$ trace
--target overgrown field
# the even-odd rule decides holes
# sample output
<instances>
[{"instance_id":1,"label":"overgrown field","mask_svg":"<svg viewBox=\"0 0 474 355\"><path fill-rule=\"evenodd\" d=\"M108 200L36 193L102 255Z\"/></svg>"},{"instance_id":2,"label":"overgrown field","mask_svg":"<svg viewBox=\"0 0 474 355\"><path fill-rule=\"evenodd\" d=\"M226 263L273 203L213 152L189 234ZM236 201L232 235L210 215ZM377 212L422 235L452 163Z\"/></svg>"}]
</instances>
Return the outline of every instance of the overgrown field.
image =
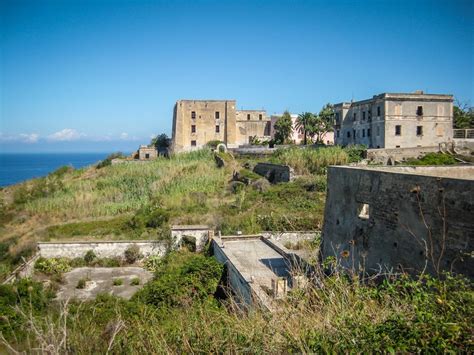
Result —
<instances>
[{"instance_id":1,"label":"overgrown field","mask_svg":"<svg viewBox=\"0 0 474 355\"><path fill-rule=\"evenodd\" d=\"M288 298L280 302L278 311L272 314L262 309L256 308L246 311L235 306L232 297L222 298L225 292L219 288L223 268L212 257L186 252L172 253L158 264L154 280L150 282L128 302L104 294L93 301L79 303L59 304L51 301L52 293L36 283L25 279L15 286L0 286L0 331L5 338L4 343L18 350L37 349L44 352L86 354L111 352L116 354L185 353L286 353L356 352L360 353L383 352L438 353L442 352L471 353L474 349L472 326L474 319L474 303L472 284L468 281L445 274L440 281L426 276L419 279L411 279L406 276L385 279L381 284L362 283L357 279L336 272L328 276L317 272L321 287L310 286L304 289L292 291Z\"/></svg>"},{"instance_id":2,"label":"overgrown field","mask_svg":"<svg viewBox=\"0 0 474 355\"><path fill-rule=\"evenodd\" d=\"M32 180L0 191L0 252L0 278L33 252L37 240L92 239L147 239L166 238L171 224L208 224L228 235L240 231L244 233L255 233L265 230L312 230L321 228L324 208L326 184L325 167L329 164L342 164L351 160L351 151L335 147L322 149L295 149L279 151L271 160L291 165L301 177L288 184L270 185L265 179L255 175L251 170L252 161L248 159L234 159L228 156L226 168L217 168L212 151L206 149L159 159L152 162L111 165L105 164L78 170L64 167L43 178ZM232 180L234 170L252 179L252 184L242 184Z\"/></svg>"}]
</instances>

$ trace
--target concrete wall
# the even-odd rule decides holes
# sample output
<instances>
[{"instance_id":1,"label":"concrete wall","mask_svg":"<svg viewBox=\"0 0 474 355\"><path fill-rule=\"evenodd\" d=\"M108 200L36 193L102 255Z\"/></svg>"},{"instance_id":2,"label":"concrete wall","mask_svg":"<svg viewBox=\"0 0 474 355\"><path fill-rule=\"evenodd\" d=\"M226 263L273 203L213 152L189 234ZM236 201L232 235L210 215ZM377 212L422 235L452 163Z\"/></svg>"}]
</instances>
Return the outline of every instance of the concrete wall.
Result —
<instances>
[{"instance_id":1,"label":"concrete wall","mask_svg":"<svg viewBox=\"0 0 474 355\"><path fill-rule=\"evenodd\" d=\"M111 241L89 242L82 242L38 242L39 255L46 258L63 257L70 258L83 257L89 250L93 250L98 257L123 257L126 249L132 245L136 245L139 246L141 254L145 257L152 255L158 255L163 256L167 251L167 247L165 242L155 241Z\"/></svg>"},{"instance_id":2,"label":"concrete wall","mask_svg":"<svg viewBox=\"0 0 474 355\"><path fill-rule=\"evenodd\" d=\"M383 271L390 269L415 273L425 270L433 275L438 270L450 270L474 277L474 260L469 254L473 252L474 242L474 179L474 166L463 166L461 167L395 167L373 168L328 167L328 192L326 202L321 254L323 259L329 256L335 256L343 266L374 273L382 266Z\"/></svg>"},{"instance_id":3,"label":"concrete wall","mask_svg":"<svg viewBox=\"0 0 474 355\"><path fill-rule=\"evenodd\" d=\"M336 144L344 145L355 144L363 144L371 148L397 148L435 146L442 142L451 141L453 136L452 124L453 120L453 95L428 95L421 92L412 94L393 94L387 93L375 96L371 99L350 103L343 103L335 105L336 119L335 131L336 136L335 140ZM401 134L395 134L396 126L401 126ZM416 114L419 106L424 110L422 115ZM417 134L417 126L422 127L422 134Z\"/></svg>"},{"instance_id":4,"label":"concrete wall","mask_svg":"<svg viewBox=\"0 0 474 355\"><path fill-rule=\"evenodd\" d=\"M267 163L259 163L254 167L253 171L258 174L265 177L272 183L288 182L292 180L294 176L292 169L286 165L282 165Z\"/></svg>"},{"instance_id":5,"label":"concrete wall","mask_svg":"<svg viewBox=\"0 0 474 355\"><path fill-rule=\"evenodd\" d=\"M171 231L171 236L172 240L173 248L177 248L181 247L182 243L183 237L190 237L194 239L195 243L196 251L202 251L212 235L213 235L213 231L210 230L208 226L194 225L181 225L179 226L172 226Z\"/></svg>"},{"instance_id":6,"label":"concrete wall","mask_svg":"<svg viewBox=\"0 0 474 355\"><path fill-rule=\"evenodd\" d=\"M141 160L149 160L156 159L158 155L157 149L153 147L141 146L138 150L138 159Z\"/></svg>"}]
</instances>

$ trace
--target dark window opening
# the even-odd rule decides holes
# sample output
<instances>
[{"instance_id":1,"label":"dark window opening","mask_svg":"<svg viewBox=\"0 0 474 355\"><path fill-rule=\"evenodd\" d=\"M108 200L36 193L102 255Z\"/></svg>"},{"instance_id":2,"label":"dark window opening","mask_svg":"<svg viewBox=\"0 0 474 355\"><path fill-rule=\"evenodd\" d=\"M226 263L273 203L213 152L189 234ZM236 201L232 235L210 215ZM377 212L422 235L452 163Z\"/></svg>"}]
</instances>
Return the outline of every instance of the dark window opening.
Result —
<instances>
[{"instance_id":1,"label":"dark window opening","mask_svg":"<svg viewBox=\"0 0 474 355\"><path fill-rule=\"evenodd\" d=\"M418 106L417 109L417 110L416 112L417 116L422 116L423 114L423 108L422 106Z\"/></svg>"},{"instance_id":2,"label":"dark window opening","mask_svg":"<svg viewBox=\"0 0 474 355\"><path fill-rule=\"evenodd\" d=\"M150 154L148 153L146 153L145 156L146 159L149 159L150 158Z\"/></svg>"},{"instance_id":3,"label":"dark window opening","mask_svg":"<svg viewBox=\"0 0 474 355\"><path fill-rule=\"evenodd\" d=\"M338 130L337 129L336 134L337 138L341 137L340 136L340 131Z\"/></svg>"},{"instance_id":4,"label":"dark window opening","mask_svg":"<svg viewBox=\"0 0 474 355\"><path fill-rule=\"evenodd\" d=\"M196 131L196 125L192 125L191 128L191 133L195 133Z\"/></svg>"},{"instance_id":5,"label":"dark window opening","mask_svg":"<svg viewBox=\"0 0 474 355\"><path fill-rule=\"evenodd\" d=\"M218 119L220 118L220 112L216 111L215 114L215 118Z\"/></svg>"},{"instance_id":6,"label":"dark window opening","mask_svg":"<svg viewBox=\"0 0 474 355\"><path fill-rule=\"evenodd\" d=\"M356 136L356 130L353 130L353 137L355 140Z\"/></svg>"},{"instance_id":7,"label":"dark window opening","mask_svg":"<svg viewBox=\"0 0 474 355\"><path fill-rule=\"evenodd\" d=\"M366 118L366 113L367 112L363 111L363 120L367 119Z\"/></svg>"},{"instance_id":8,"label":"dark window opening","mask_svg":"<svg viewBox=\"0 0 474 355\"><path fill-rule=\"evenodd\" d=\"M247 114L247 120L250 120L250 114Z\"/></svg>"},{"instance_id":9,"label":"dark window opening","mask_svg":"<svg viewBox=\"0 0 474 355\"><path fill-rule=\"evenodd\" d=\"M191 140L191 146L196 146L196 140Z\"/></svg>"},{"instance_id":10,"label":"dark window opening","mask_svg":"<svg viewBox=\"0 0 474 355\"><path fill-rule=\"evenodd\" d=\"M351 136L351 135L350 131L347 131L347 138L350 138Z\"/></svg>"},{"instance_id":11,"label":"dark window opening","mask_svg":"<svg viewBox=\"0 0 474 355\"><path fill-rule=\"evenodd\" d=\"M381 114L381 109L379 105L377 108L377 116L380 116Z\"/></svg>"},{"instance_id":12,"label":"dark window opening","mask_svg":"<svg viewBox=\"0 0 474 355\"><path fill-rule=\"evenodd\" d=\"M396 125L395 128L395 135L400 136L401 134L401 125Z\"/></svg>"},{"instance_id":13,"label":"dark window opening","mask_svg":"<svg viewBox=\"0 0 474 355\"><path fill-rule=\"evenodd\" d=\"M363 129L362 132L362 137L365 137L365 129Z\"/></svg>"},{"instance_id":14,"label":"dark window opening","mask_svg":"<svg viewBox=\"0 0 474 355\"><path fill-rule=\"evenodd\" d=\"M396 148L400 148L401 146L400 145L396 145Z\"/></svg>"},{"instance_id":15,"label":"dark window opening","mask_svg":"<svg viewBox=\"0 0 474 355\"><path fill-rule=\"evenodd\" d=\"M259 120L262 120L262 114L259 114Z\"/></svg>"},{"instance_id":16,"label":"dark window opening","mask_svg":"<svg viewBox=\"0 0 474 355\"><path fill-rule=\"evenodd\" d=\"M191 113L191 118L194 119L196 118L196 113L197 112L193 111Z\"/></svg>"},{"instance_id":17,"label":"dark window opening","mask_svg":"<svg viewBox=\"0 0 474 355\"><path fill-rule=\"evenodd\" d=\"M370 137L371 135L371 130L369 127L367 130L367 136Z\"/></svg>"},{"instance_id":18,"label":"dark window opening","mask_svg":"<svg viewBox=\"0 0 474 355\"><path fill-rule=\"evenodd\" d=\"M353 121L356 121L357 115L355 112L353 115Z\"/></svg>"},{"instance_id":19,"label":"dark window opening","mask_svg":"<svg viewBox=\"0 0 474 355\"><path fill-rule=\"evenodd\" d=\"M218 133L220 132L220 127L221 126L217 125L215 127L215 132Z\"/></svg>"},{"instance_id":20,"label":"dark window opening","mask_svg":"<svg viewBox=\"0 0 474 355\"><path fill-rule=\"evenodd\" d=\"M423 126L417 126L416 129L416 135L418 136L422 136L423 134Z\"/></svg>"}]
</instances>

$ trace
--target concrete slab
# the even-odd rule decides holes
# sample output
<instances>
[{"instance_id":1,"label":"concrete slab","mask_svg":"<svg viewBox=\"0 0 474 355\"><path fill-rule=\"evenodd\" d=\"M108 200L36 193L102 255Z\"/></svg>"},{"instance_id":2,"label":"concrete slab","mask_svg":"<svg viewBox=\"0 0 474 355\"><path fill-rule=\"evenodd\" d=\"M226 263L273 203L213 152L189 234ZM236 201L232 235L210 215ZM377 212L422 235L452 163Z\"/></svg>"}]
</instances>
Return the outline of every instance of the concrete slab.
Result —
<instances>
[{"instance_id":1,"label":"concrete slab","mask_svg":"<svg viewBox=\"0 0 474 355\"><path fill-rule=\"evenodd\" d=\"M94 299L100 293L106 293L127 299L129 299L147 282L152 279L153 275L151 272L139 267L118 267L104 268L83 267L74 269L64 275L65 282L61 287L56 296L57 300L77 299L82 300ZM83 289L77 289L78 281L83 278L87 278L86 287ZM120 279L124 282L119 286L113 286L114 279ZM140 285L131 285L131 281L135 278L140 278Z\"/></svg>"}]
</instances>

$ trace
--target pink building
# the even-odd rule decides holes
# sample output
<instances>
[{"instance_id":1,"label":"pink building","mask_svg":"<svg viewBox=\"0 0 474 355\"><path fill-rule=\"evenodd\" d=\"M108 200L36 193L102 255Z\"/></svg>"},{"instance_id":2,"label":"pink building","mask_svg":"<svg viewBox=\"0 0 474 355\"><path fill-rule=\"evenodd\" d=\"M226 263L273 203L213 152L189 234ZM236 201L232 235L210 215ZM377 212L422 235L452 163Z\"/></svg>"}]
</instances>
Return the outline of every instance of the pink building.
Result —
<instances>
[{"instance_id":1,"label":"pink building","mask_svg":"<svg viewBox=\"0 0 474 355\"><path fill-rule=\"evenodd\" d=\"M291 114L292 123L293 129L290 139L296 144L301 144L304 139L304 134L296 128L296 121L299 116L295 114ZM275 135L275 129L274 127L276 122L283 114L279 114L277 115L271 115L271 127L270 131L272 140ZM328 132L323 138L323 142L328 145L334 145L334 132Z\"/></svg>"}]
</instances>

